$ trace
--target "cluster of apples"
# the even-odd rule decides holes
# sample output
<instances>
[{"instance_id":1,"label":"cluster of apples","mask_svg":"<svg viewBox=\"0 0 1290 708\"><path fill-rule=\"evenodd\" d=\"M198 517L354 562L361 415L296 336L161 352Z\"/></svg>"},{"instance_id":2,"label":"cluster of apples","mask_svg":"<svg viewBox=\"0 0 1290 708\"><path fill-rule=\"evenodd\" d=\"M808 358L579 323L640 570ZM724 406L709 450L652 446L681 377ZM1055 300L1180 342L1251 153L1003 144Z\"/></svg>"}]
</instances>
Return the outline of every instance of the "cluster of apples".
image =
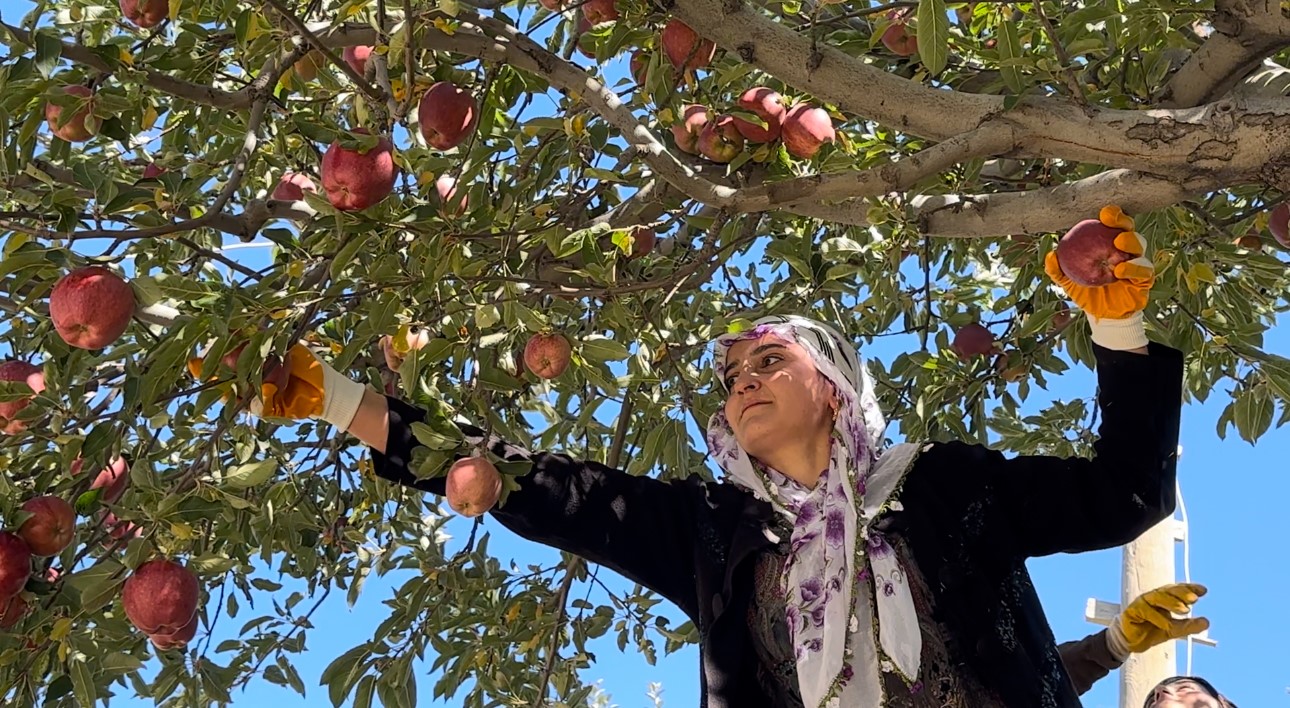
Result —
<instances>
[{"instance_id":1,"label":"cluster of apples","mask_svg":"<svg viewBox=\"0 0 1290 708\"><path fill-rule=\"evenodd\" d=\"M330 204L340 211L359 211L379 203L391 193L399 172L392 142L386 136L379 136L372 147L365 149L343 146L339 140L333 142L324 154L321 163L321 179L324 192ZM428 145L439 150L451 150L467 140L477 127L479 109L475 98L466 90L450 82L442 81L432 85L421 98L418 107L419 130ZM308 175L288 171L282 175L272 194L273 199L291 201L302 199L305 191L316 192L317 187ZM465 194L454 200L457 191L455 180L445 175L436 180L436 192L445 212L463 213L467 205ZM345 60L361 74L372 47L351 47L345 51ZM363 136L371 134L365 127L352 131ZM300 61L311 60L308 55Z\"/></svg>"},{"instance_id":2,"label":"cluster of apples","mask_svg":"<svg viewBox=\"0 0 1290 708\"><path fill-rule=\"evenodd\" d=\"M55 331L70 346L91 350L99 349L116 341L128 327L136 306L133 290L121 277L107 267L93 265L75 269L64 276L56 283L50 294L49 312ZM18 434L27 428L27 421L17 417L46 386L41 366L22 361L7 361L0 365L0 381L24 382L34 393L11 401L0 402L0 433Z\"/></svg>"},{"instance_id":3,"label":"cluster of apples","mask_svg":"<svg viewBox=\"0 0 1290 708\"><path fill-rule=\"evenodd\" d=\"M398 174L393 145L388 137L380 136L372 147L365 149L342 146L339 140L333 142L323 156L320 173L323 189L331 205L340 211L358 211L379 203L392 192ZM433 84L420 100L418 107L419 130L428 145L438 150L449 150L463 143L476 130L479 111L477 102L470 92L450 82L442 81ZM54 135L68 142L84 142L96 134L97 121L94 117L94 93L88 86L71 85L60 88L63 93L80 98L67 116L64 107L49 101L45 106L46 123ZM168 15L169 0L118 0L123 16L138 27L148 29L160 24ZM285 172L271 193L274 200L301 201L305 192L318 192L315 182L306 174ZM456 214L462 214L467 207L465 194L450 203L457 191L454 179L444 176L435 183L437 197ZM315 49L296 62L292 68L297 78L306 83L315 79L324 60ZM344 49L343 60L360 75L365 73L367 61L373 50L372 46L355 46ZM146 179L161 175L161 169L150 164L143 174ZM370 134L366 128L357 128L355 134Z\"/></svg>"},{"instance_id":4,"label":"cluster of apples","mask_svg":"<svg viewBox=\"0 0 1290 708\"><path fill-rule=\"evenodd\" d=\"M783 96L769 88L761 86L748 89L738 99L736 106L757 116L765 125L760 125L736 115L715 115L705 106L695 104L685 105L679 120L672 127L672 135L679 150L691 154L699 154L714 162L729 163L744 149L745 143L772 143L780 139L791 156L801 159L812 159L824 144L834 142L836 135L832 119L824 109L807 102L798 102L787 108Z\"/></svg>"},{"instance_id":5,"label":"cluster of apples","mask_svg":"<svg viewBox=\"0 0 1290 708\"><path fill-rule=\"evenodd\" d=\"M0 530L0 628L9 629L25 616L30 606L25 587L31 575L34 557L58 556L72 541L76 531L76 514L72 506L59 496L46 495L32 498L24 502L20 509L29 514L15 532ZM56 570L46 578L56 578Z\"/></svg>"},{"instance_id":6,"label":"cluster of apples","mask_svg":"<svg viewBox=\"0 0 1290 708\"><path fill-rule=\"evenodd\" d=\"M102 265L80 267L63 276L50 292L49 313L57 335L70 346L91 350L101 349L117 341L126 331L137 304L131 287L123 278ZM15 532L0 531L0 627L10 628L27 613L30 604L23 590L31 574L33 557L58 555L75 539L76 511L65 499L46 494L27 500L20 508L29 515ZM122 596L126 613L134 625L149 635L158 649L182 646L194 636L196 627L197 577L173 561L159 560L142 564L126 583ZM0 432L11 435L25 431L31 420L18 416L45 387L43 368L20 360L0 363L0 380L24 382L34 394L0 404ZM89 486L101 490L101 498L110 503L119 500L128 485L128 464L118 457L101 470ZM114 539L139 537L141 529L106 512L100 521ZM84 461L80 457L71 464L70 474L79 475ZM57 571L46 572L45 581L54 582Z\"/></svg>"}]
</instances>

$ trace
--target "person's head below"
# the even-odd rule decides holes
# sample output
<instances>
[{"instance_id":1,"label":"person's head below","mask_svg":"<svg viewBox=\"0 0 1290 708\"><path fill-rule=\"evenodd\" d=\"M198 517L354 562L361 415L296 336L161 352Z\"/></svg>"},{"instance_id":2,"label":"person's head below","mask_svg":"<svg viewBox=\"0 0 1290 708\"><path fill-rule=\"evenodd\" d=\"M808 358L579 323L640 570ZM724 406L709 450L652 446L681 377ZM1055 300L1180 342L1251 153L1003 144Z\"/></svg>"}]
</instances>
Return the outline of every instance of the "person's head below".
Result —
<instances>
[{"instance_id":1,"label":"person's head below","mask_svg":"<svg viewBox=\"0 0 1290 708\"><path fill-rule=\"evenodd\" d=\"M822 471L828 467L831 436L837 426L839 414L862 419L855 422L857 444L873 445L873 431L881 435L882 419L853 345L832 327L809 319L789 316L761 318L751 330L719 338L716 356L717 373L727 395L722 414L736 442L749 457L808 487L814 485Z\"/></svg>"},{"instance_id":2,"label":"person's head below","mask_svg":"<svg viewBox=\"0 0 1290 708\"><path fill-rule=\"evenodd\" d=\"M1223 696L1206 680L1198 677L1176 676L1165 680L1156 685L1148 695L1143 708L1237 708L1235 704Z\"/></svg>"}]
</instances>

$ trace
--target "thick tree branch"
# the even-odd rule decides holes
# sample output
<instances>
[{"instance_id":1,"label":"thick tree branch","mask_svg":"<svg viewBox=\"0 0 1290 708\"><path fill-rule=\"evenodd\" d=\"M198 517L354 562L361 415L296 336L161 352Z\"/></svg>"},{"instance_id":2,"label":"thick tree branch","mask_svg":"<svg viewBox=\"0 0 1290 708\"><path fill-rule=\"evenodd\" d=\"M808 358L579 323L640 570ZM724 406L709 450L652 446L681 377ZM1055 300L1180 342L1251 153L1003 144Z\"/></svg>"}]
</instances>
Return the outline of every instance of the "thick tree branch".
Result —
<instances>
[{"instance_id":1,"label":"thick tree branch","mask_svg":"<svg viewBox=\"0 0 1290 708\"><path fill-rule=\"evenodd\" d=\"M224 208L240 186L247 166L258 144L258 133L265 113L267 102L267 97L258 97L253 105L248 120L242 148L235 161L233 170L227 182L209 209L208 214L217 214L222 212Z\"/></svg>"},{"instance_id":2,"label":"thick tree branch","mask_svg":"<svg viewBox=\"0 0 1290 708\"><path fill-rule=\"evenodd\" d=\"M672 13L706 37L767 72L850 113L932 140L942 141L974 129L992 117L1004 114L1017 125L1019 146L1009 157L1051 158L1137 170L1147 167L1161 175L1198 168L1209 171L1224 170L1250 177L1257 175L1268 156L1290 152L1290 101L1281 100L1238 107L1235 101L1223 101L1190 109L1139 111L1093 108L1087 113L1071 100L1029 95L1011 109L1004 108L1004 98L929 88L888 73L830 46L819 46L814 56L810 39L769 18L743 0L677 0Z\"/></svg>"},{"instance_id":3,"label":"thick tree branch","mask_svg":"<svg viewBox=\"0 0 1290 708\"><path fill-rule=\"evenodd\" d=\"M911 200L922 234L927 236L994 237L1016 234L1038 234L1064 231L1081 218L1094 218L1103 205L1117 204L1130 214L1143 213L1170 206L1193 196L1223 186L1214 178L1199 178L1182 184L1127 170L1111 170L1077 181L1049 188L1020 192L971 195L931 195L915 197Z\"/></svg>"},{"instance_id":4,"label":"thick tree branch","mask_svg":"<svg viewBox=\"0 0 1290 708\"><path fill-rule=\"evenodd\" d=\"M251 105L253 98L249 90L227 91L209 86L176 79L162 72L147 68L133 70L140 74L144 84L170 95L204 105L225 108L232 110L245 109ZM111 74L115 70L113 66L82 45L65 43L61 44L61 55L70 61L89 67L106 74ZM0 21L0 27L9 33L19 42L34 50L34 41L27 31Z\"/></svg>"},{"instance_id":5,"label":"thick tree branch","mask_svg":"<svg viewBox=\"0 0 1290 708\"><path fill-rule=\"evenodd\" d=\"M1158 105L1167 108L1191 107L1220 98L1258 67L1261 61L1290 45L1290 21L1283 16L1276 0L1218 0L1212 23L1215 30L1170 79L1159 97Z\"/></svg>"}]
</instances>

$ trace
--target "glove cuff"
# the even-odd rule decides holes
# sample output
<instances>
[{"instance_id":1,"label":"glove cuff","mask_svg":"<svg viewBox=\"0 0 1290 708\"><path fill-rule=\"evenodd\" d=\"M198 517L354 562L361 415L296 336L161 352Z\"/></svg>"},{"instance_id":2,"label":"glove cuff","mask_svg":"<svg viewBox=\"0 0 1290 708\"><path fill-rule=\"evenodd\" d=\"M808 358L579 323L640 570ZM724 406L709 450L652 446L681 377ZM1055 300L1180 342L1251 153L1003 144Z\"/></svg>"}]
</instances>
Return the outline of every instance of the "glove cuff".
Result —
<instances>
[{"instance_id":1,"label":"glove cuff","mask_svg":"<svg viewBox=\"0 0 1290 708\"><path fill-rule=\"evenodd\" d=\"M347 431L355 416L362 401L366 388L364 384L352 380L342 375L329 365L320 361L323 373L324 400L322 413L317 417L333 425L343 432Z\"/></svg>"},{"instance_id":2,"label":"glove cuff","mask_svg":"<svg viewBox=\"0 0 1290 708\"><path fill-rule=\"evenodd\" d=\"M1126 662L1131 653L1127 639L1121 626L1121 618L1117 615L1108 628L1106 635L1106 639L1107 647L1113 657L1121 663Z\"/></svg>"},{"instance_id":3,"label":"glove cuff","mask_svg":"<svg viewBox=\"0 0 1290 708\"><path fill-rule=\"evenodd\" d=\"M1087 318L1090 324L1091 336L1093 342L1107 349L1123 351L1146 347L1148 343L1143 322L1143 313L1139 311L1123 319L1098 318L1086 312Z\"/></svg>"}]
</instances>

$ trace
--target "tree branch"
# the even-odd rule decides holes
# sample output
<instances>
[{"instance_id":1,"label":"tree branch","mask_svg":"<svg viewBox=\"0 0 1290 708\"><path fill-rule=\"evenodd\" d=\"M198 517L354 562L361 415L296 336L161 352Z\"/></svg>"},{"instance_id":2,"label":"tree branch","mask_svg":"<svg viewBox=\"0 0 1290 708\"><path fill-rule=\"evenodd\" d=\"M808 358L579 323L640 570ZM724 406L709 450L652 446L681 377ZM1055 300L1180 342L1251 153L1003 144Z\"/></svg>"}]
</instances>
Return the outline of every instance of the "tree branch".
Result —
<instances>
[{"instance_id":1,"label":"tree branch","mask_svg":"<svg viewBox=\"0 0 1290 708\"><path fill-rule=\"evenodd\" d=\"M919 181L935 175L969 159L1007 152L1016 145L1016 127L1006 121L996 119L977 128L901 159L862 170L809 176L742 189L727 203L715 202L715 206L730 206L739 211L765 211L785 206L798 207L808 206L807 202L874 196L911 187Z\"/></svg>"},{"instance_id":2,"label":"tree branch","mask_svg":"<svg viewBox=\"0 0 1290 708\"><path fill-rule=\"evenodd\" d=\"M1002 97L934 89L887 73L831 46L818 46L813 56L811 40L770 19L743 0L676 0L672 13L707 38L738 54L742 59L796 87L856 115L930 140L941 141L974 129L992 117L1004 114L1018 126L1018 147L1009 157L1050 158L1136 170L1149 166L1155 174L1168 175L1171 171L1228 170L1253 178L1269 156L1290 152L1290 132L1268 122L1290 121L1290 101L1251 102L1240 111L1235 101L1222 101L1197 108L1145 111L1092 108L1087 112L1069 99L1029 95L1007 110ZM1257 149L1245 149L1246 145L1261 144Z\"/></svg>"},{"instance_id":3,"label":"tree branch","mask_svg":"<svg viewBox=\"0 0 1290 708\"><path fill-rule=\"evenodd\" d=\"M1170 78L1159 97L1158 105L1167 108L1191 107L1221 98L1263 61L1290 44L1290 21L1283 16L1276 0L1217 0L1213 24L1215 30L1178 71Z\"/></svg>"},{"instance_id":4,"label":"tree branch","mask_svg":"<svg viewBox=\"0 0 1290 708\"><path fill-rule=\"evenodd\" d=\"M346 74L359 90L371 99L379 104L384 102L386 98L362 76L338 55L324 42L299 18L277 0L263 0L270 6L307 40L310 46L321 52L330 62Z\"/></svg>"},{"instance_id":5,"label":"tree branch","mask_svg":"<svg viewBox=\"0 0 1290 708\"><path fill-rule=\"evenodd\" d=\"M250 90L226 91L209 86L176 79L164 73L146 67L136 70L142 74L143 83L164 93L200 104L233 110L244 109L250 106L253 100ZM61 43L61 55L71 61L94 69L105 74L114 73L114 67L82 45ZM34 41L27 31L0 21L0 27L9 33L19 42L34 50Z\"/></svg>"},{"instance_id":6,"label":"tree branch","mask_svg":"<svg viewBox=\"0 0 1290 708\"><path fill-rule=\"evenodd\" d=\"M994 237L1017 234L1038 234L1064 231L1081 218L1094 218L1102 206L1116 203L1129 213L1143 213L1170 206L1193 196L1222 186L1216 178L1195 179L1184 184L1126 170L1111 170L1080 180L1049 188L1020 192L968 195L931 195L915 197L911 200L921 233L927 236Z\"/></svg>"}]
</instances>

